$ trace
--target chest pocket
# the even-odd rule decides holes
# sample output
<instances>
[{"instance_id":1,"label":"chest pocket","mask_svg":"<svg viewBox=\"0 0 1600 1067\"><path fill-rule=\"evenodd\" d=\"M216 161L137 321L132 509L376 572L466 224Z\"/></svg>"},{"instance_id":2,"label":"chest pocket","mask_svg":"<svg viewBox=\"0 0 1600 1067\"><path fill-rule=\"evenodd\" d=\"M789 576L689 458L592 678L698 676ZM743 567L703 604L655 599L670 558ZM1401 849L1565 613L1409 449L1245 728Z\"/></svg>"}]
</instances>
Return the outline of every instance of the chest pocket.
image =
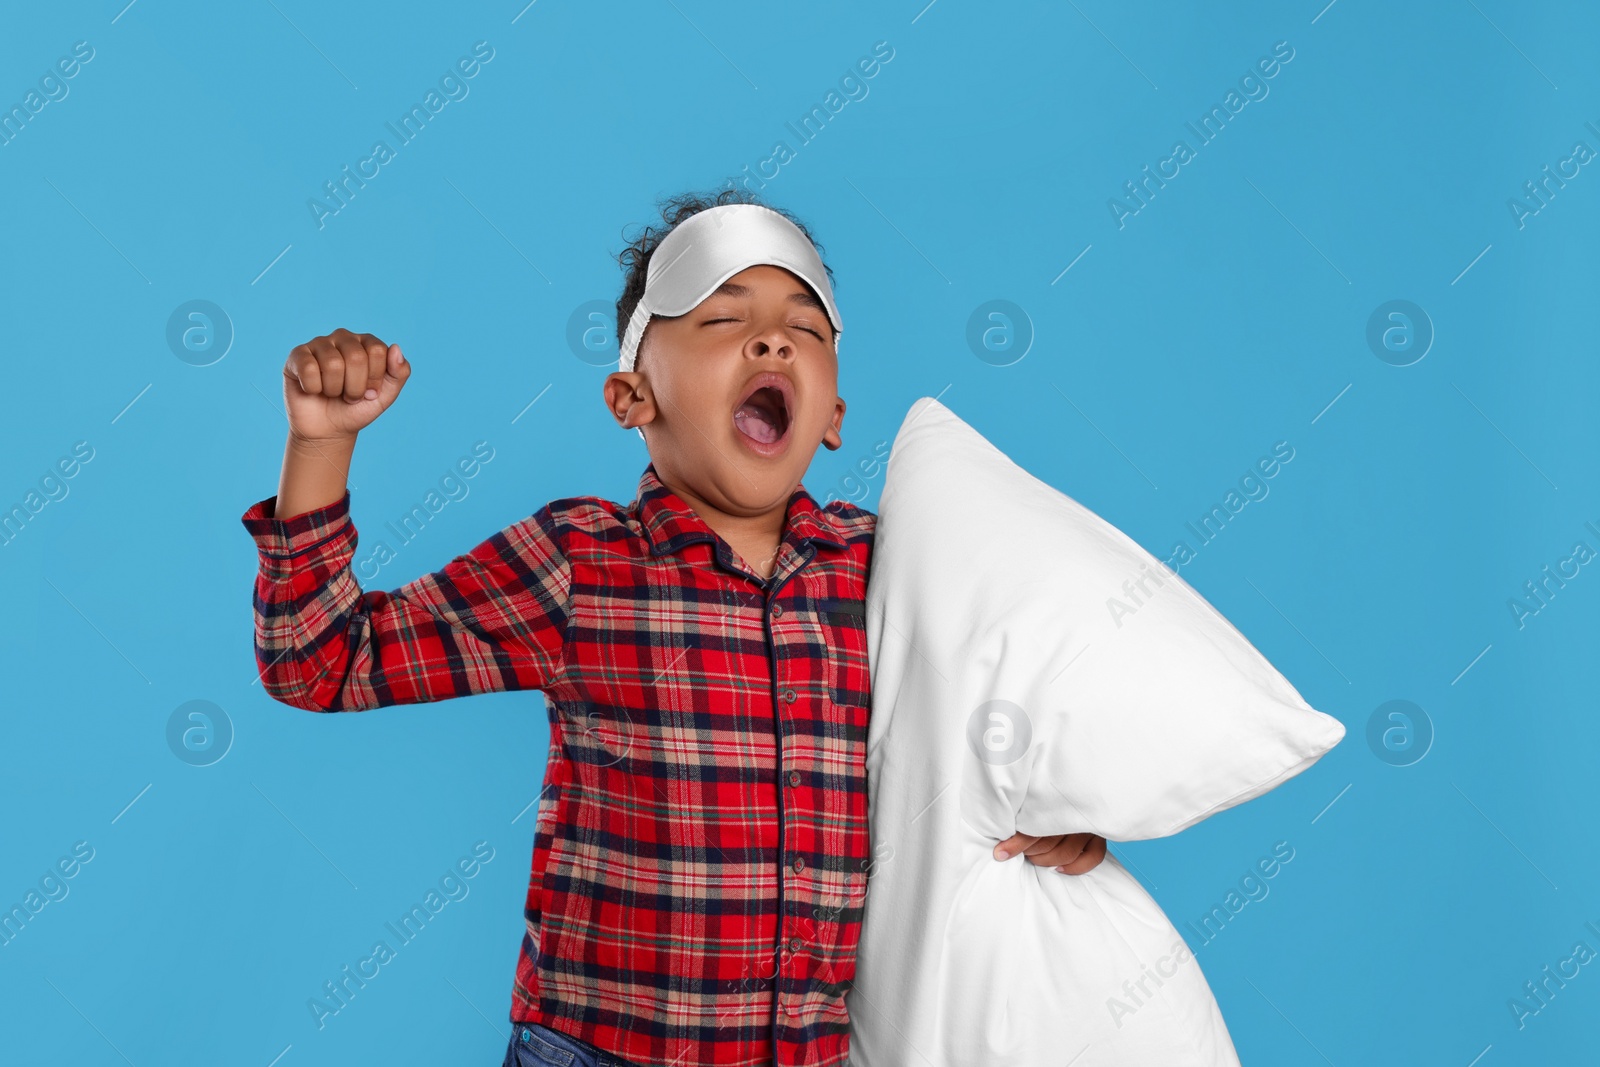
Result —
<instances>
[{"instance_id":1,"label":"chest pocket","mask_svg":"<svg viewBox=\"0 0 1600 1067\"><path fill-rule=\"evenodd\" d=\"M865 612L865 602L859 599L823 597L814 601L822 625L827 647L832 701L838 705L865 709L870 706L870 682Z\"/></svg>"}]
</instances>

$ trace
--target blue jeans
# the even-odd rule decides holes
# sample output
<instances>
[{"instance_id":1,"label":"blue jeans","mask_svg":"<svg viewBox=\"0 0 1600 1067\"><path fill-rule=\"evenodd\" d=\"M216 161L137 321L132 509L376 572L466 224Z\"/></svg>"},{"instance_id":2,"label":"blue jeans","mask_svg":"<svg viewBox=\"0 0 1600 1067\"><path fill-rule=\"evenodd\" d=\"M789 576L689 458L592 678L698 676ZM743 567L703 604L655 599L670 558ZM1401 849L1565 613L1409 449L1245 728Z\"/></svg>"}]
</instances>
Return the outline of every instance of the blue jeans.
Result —
<instances>
[{"instance_id":1,"label":"blue jeans","mask_svg":"<svg viewBox=\"0 0 1600 1067\"><path fill-rule=\"evenodd\" d=\"M514 1023L512 1035L502 1067L635 1067L635 1065L567 1034L533 1022Z\"/></svg>"}]
</instances>

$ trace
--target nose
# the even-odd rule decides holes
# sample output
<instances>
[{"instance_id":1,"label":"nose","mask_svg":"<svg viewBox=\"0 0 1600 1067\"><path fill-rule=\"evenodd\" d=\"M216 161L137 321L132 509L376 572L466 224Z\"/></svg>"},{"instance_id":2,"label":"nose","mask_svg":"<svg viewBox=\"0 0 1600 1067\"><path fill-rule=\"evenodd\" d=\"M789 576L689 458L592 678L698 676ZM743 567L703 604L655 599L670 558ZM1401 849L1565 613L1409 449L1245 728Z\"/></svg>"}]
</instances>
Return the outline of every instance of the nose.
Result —
<instances>
[{"instance_id":1,"label":"nose","mask_svg":"<svg viewBox=\"0 0 1600 1067\"><path fill-rule=\"evenodd\" d=\"M746 345L745 354L750 358L776 357L791 362L796 356L796 346L786 329L779 323L775 322L753 333Z\"/></svg>"},{"instance_id":2,"label":"nose","mask_svg":"<svg viewBox=\"0 0 1600 1067\"><path fill-rule=\"evenodd\" d=\"M746 355L751 359L775 358L792 363L796 353L795 345L780 333L775 336L764 332L752 338L746 349Z\"/></svg>"}]
</instances>

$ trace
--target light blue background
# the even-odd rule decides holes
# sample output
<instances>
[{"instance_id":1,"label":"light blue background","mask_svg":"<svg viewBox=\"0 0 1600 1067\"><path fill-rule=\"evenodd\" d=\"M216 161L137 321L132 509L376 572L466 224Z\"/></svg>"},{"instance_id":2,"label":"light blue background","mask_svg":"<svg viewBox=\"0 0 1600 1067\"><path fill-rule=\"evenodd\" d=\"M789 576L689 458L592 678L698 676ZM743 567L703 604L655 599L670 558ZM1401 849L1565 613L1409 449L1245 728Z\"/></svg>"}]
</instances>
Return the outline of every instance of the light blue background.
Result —
<instances>
[{"instance_id":1,"label":"light blue background","mask_svg":"<svg viewBox=\"0 0 1600 1067\"><path fill-rule=\"evenodd\" d=\"M0 154L6 253L0 260L0 343L6 356L0 504L9 509L80 439L95 456L0 554L6 611L0 903L10 906L80 839L96 855L0 954L7 1064L494 1064L503 1050L546 732L542 698L528 693L321 717L273 703L253 680L250 596L257 558L237 516L275 490L284 435L279 370L290 346L342 325L403 343L416 371L403 399L361 438L353 473L353 511L366 547L481 439L495 459L368 587L396 588L554 498L586 492L628 501L647 458L638 436L615 429L598 400L605 369L577 357L566 338L573 309L618 294L617 252L661 195L716 187L785 141L796 151L762 192L812 226L838 279L846 447L818 454L805 485L875 505L882 478L844 482L919 396L936 395L1023 466L1096 510L1160 557L1280 439L1295 457L1182 573L1349 735L1308 774L1169 840L1115 846L1182 930L1284 840L1296 856L1199 956L1245 1064L1535 1064L1593 1058L1600 966L1589 964L1520 1029L1507 1003L1581 941L1600 951L1600 872L1594 844L1598 569L1588 565L1520 629L1507 602L1581 541L1598 550L1595 322L1600 175L1591 163L1520 229L1506 203L1581 140L1600 150L1599 20L1592 5L1470 0L1407 4L824 3L773 9L698 0L433 4L111 1L8 10L0 43L0 105L10 108L80 39L95 56ZM319 1032L306 1004L480 839L496 851L471 888ZM481 39L495 58L320 231L306 204ZM1226 129L1120 230L1106 205L1281 40L1295 55ZM1393 298L1423 307L1437 335L1421 362L1393 367L1366 345L1368 315ZM168 750L168 717L196 698L223 707L236 735L225 759L194 768ZM222 306L236 334L225 359L197 368L167 347L168 316L194 298ZM1419 704L1436 734L1421 762L1392 767L1366 741L1373 710L1395 698ZM1034 339L1020 362L980 359L965 341L969 316L995 298L1023 308ZM807 145L787 129L880 41L895 55Z\"/></svg>"}]
</instances>

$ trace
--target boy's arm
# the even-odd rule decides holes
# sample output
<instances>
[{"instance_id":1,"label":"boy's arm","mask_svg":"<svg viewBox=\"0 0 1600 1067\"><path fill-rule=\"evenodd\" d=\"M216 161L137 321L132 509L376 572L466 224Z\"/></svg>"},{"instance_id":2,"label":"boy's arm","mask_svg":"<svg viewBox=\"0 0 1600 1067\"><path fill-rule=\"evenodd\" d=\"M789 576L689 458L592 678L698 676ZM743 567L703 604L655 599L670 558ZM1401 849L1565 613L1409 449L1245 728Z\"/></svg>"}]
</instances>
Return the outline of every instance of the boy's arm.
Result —
<instances>
[{"instance_id":1,"label":"boy's arm","mask_svg":"<svg viewBox=\"0 0 1600 1067\"><path fill-rule=\"evenodd\" d=\"M368 334L339 329L291 349L283 370L285 405L290 427L278 495L251 505L241 519L258 546L259 564L254 593L256 655L265 690L277 700L311 711L342 711L437 700L483 692L550 687L561 671L571 571L549 506L500 532L439 570L392 591L362 593L351 568L358 537L349 516L347 474L357 435L393 403L412 372L399 347Z\"/></svg>"},{"instance_id":2,"label":"boy's arm","mask_svg":"<svg viewBox=\"0 0 1600 1067\"><path fill-rule=\"evenodd\" d=\"M380 706L434 701L486 692L549 688L561 673L571 571L549 506L504 529L440 569L389 592L362 592L351 568L357 542L346 490L337 502L282 520L274 518L276 496L254 503L241 518L259 548L259 567L254 590L255 652L265 692L283 703L313 711L358 711Z\"/></svg>"}]
</instances>

